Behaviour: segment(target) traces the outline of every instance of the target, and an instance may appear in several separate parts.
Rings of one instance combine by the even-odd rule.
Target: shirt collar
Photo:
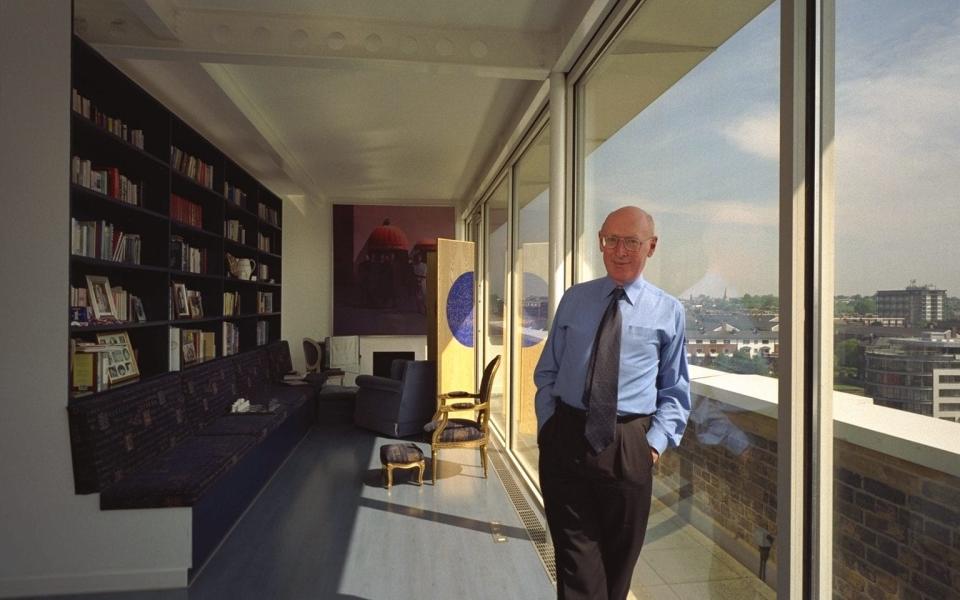
[[[642,273],[632,282],[623,286],[627,300],[631,305],[635,305],[639,297],[647,285]],[[612,280],[609,276],[604,278],[603,295],[604,299],[607,299],[612,291],[616,288],[618,284]]]

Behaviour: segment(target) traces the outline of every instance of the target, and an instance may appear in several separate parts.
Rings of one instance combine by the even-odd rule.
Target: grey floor
[[[377,449],[388,440],[346,425],[314,429],[295,451],[187,590],[59,596],[81,600],[268,599],[379,599],[392,600],[450,598],[465,600],[485,598],[533,600],[555,598],[555,590],[493,467],[484,480],[476,450],[449,450],[440,455],[437,486],[411,484],[410,472],[395,471],[395,484],[390,491],[383,488]],[[495,543],[490,522],[499,521],[506,543]],[[418,443],[428,457],[430,445]]]

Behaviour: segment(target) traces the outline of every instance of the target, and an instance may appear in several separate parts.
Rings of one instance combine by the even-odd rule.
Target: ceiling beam
[[[323,189],[298,159],[295,153],[286,146],[282,137],[255,103],[247,94],[225,66],[213,64],[203,64],[202,67],[228,98],[245,117],[280,160],[279,165],[282,171],[305,192],[320,203],[326,199]]]
[[[355,18],[336,18],[218,9],[165,8],[164,0],[128,0],[128,6],[140,22],[134,23],[97,14],[83,15],[86,39],[116,59],[165,60],[247,65],[290,66],[310,68],[358,68],[405,69],[420,72],[467,72],[479,77],[531,80],[544,80],[559,52],[556,34],[518,31],[440,27]]]

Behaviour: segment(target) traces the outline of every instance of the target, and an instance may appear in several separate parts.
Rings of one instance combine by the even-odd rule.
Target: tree
[[[876,314],[877,306],[875,298],[871,297],[863,297],[854,301],[852,307],[854,313],[858,315]]]
[[[732,356],[725,355],[721,355],[713,359],[712,368],[727,372],[743,374],[750,374],[769,375],[770,369],[766,360],[762,357],[751,358],[749,349],[744,348],[740,350]]]

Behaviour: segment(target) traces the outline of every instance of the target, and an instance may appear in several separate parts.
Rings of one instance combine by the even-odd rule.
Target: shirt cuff
[[[648,431],[646,436],[649,445],[652,449],[657,451],[659,455],[662,455],[668,446],[668,439],[665,433],[658,428],[655,427]]]

